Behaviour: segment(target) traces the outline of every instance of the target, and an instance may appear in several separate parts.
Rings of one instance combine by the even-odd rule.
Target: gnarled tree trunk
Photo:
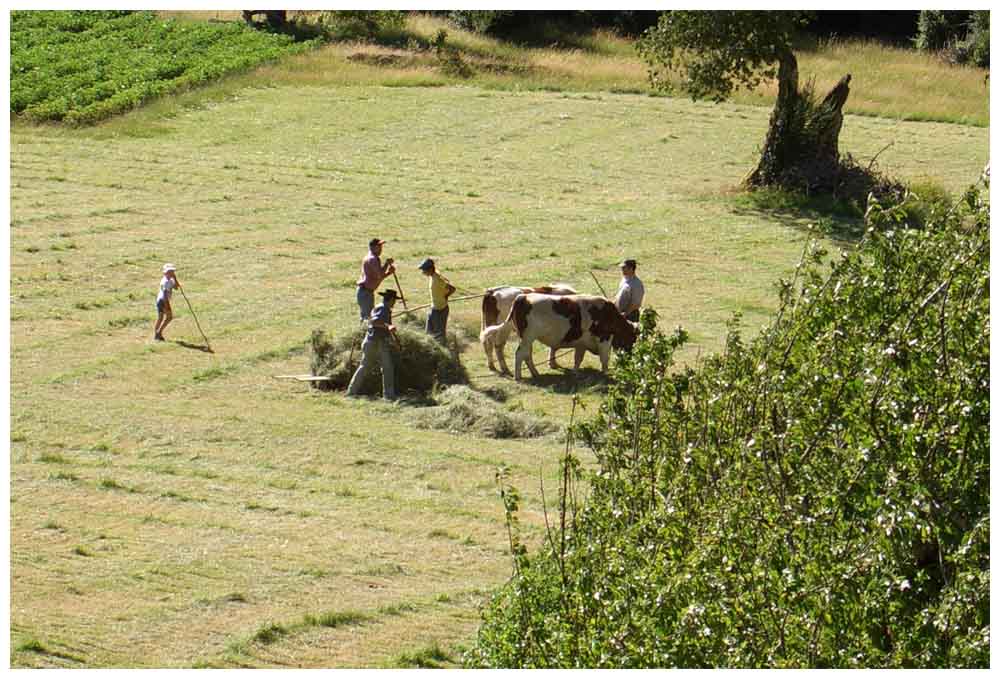
[[[747,187],[795,184],[797,189],[829,184],[839,165],[839,135],[843,121],[842,109],[849,93],[850,74],[845,75],[818,105],[813,100],[811,90],[804,92],[799,88],[797,59],[790,50],[783,53],[779,61],[778,82],[778,95],[770,119],[769,127],[757,166],[743,181]]]
[[[273,30],[279,30],[283,28],[287,22],[287,10],[242,10],[242,15],[245,22],[250,26],[254,26],[254,15],[259,14],[264,14],[267,26]]]

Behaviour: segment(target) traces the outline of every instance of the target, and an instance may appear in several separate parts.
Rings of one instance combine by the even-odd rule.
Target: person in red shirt
[[[374,294],[377,289],[384,279],[395,272],[394,260],[389,257],[383,265],[380,258],[385,241],[374,237],[369,243],[369,251],[362,263],[362,275],[357,284],[357,302],[359,307],[361,322],[367,321],[374,307]]]

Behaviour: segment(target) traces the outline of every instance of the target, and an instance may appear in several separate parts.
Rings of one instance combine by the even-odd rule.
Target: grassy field
[[[527,533],[537,542],[544,524],[541,483],[551,503],[562,439],[496,441],[415,428],[419,408],[325,394],[273,376],[308,371],[308,335],[355,325],[354,283],[367,240],[377,234],[400,265],[400,284],[414,301],[427,296],[418,261],[432,255],[455,284],[470,291],[497,284],[563,281],[593,293],[592,269],[608,290],[616,285],[615,261],[633,255],[663,327],[686,326],[694,340],[681,357],[689,362],[720,347],[728,318],[739,311],[749,333],[775,308],[772,282],[795,266],[809,220],[742,209],[732,191],[752,162],[766,126],[768,109],[622,94],[495,90],[472,87],[336,86],[320,78],[249,88],[236,80],[199,97],[179,98],[88,130],[15,126],[11,134],[11,665],[18,667],[383,667],[455,664],[476,631],[479,605],[510,574],[506,530],[493,476],[504,465],[522,494]],[[988,155],[987,128],[847,116],[841,146],[864,160],[881,151],[879,166],[904,178],[930,177],[957,191],[976,179]],[[506,405],[566,424],[574,376],[543,367],[540,383],[517,385],[489,373],[475,345],[462,356],[477,389],[498,388],[507,394]],[[172,262],[215,352],[209,354],[181,297],[165,344],[151,342],[156,287],[164,261]],[[455,303],[451,324],[478,329],[476,303]],[[582,404],[592,410],[600,398],[600,385],[583,389]]]

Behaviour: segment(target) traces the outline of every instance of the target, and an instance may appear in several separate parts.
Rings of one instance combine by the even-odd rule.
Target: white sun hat
[[[172,264],[168,263],[163,266],[163,273],[166,273],[170,271],[176,271],[176,267]]]

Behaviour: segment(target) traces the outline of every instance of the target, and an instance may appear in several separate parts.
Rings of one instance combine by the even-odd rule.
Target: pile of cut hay
[[[470,343],[478,344],[479,329],[471,330],[450,318],[446,335],[446,348],[456,356],[466,349]],[[399,327],[424,332],[426,327],[427,308],[410,313],[394,313],[394,323]]]
[[[397,392],[401,395],[412,393],[427,395],[437,386],[468,383],[468,375],[456,352],[446,349],[421,330],[413,330],[408,327],[396,326],[400,345],[393,344]],[[359,327],[338,337],[330,338],[323,330],[315,330],[311,337],[311,375],[326,376],[329,380],[311,383],[317,388],[324,390],[345,390],[360,361],[361,347],[365,331]],[[361,388],[361,394],[381,395],[382,389],[380,369],[370,370]]]
[[[463,385],[454,385],[446,388],[434,397],[438,405],[416,409],[412,421],[417,428],[443,430],[455,433],[468,434],[497,439],[530,438],[550,435],[561,431],[561,427],[555,423],[523,413],[515,412],[495,401],[485,394]]]

